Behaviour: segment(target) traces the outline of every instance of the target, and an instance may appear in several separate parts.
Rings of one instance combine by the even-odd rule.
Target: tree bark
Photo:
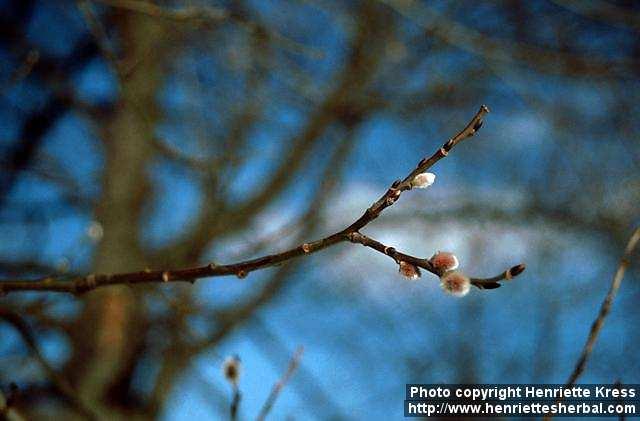
[[[102,197],[96,210],[96,218],[103,225],[104,236],[97,250],[94,269],[97,273],[144,267],[143,254],[140,247],[138,227],[144,201],[148,191],[147,166],[151,156],[153,131],[158,115],[155,98],[162,80],[162,61],[160,56],[164,22],[134,13],[123,13],[115,19],[123,50],[123,65],[130,70],[121,73],[119,104],[107,125],[103,137],[106,158],[103,176]],[[76,323],[74,342],[74,355],[70,363],[76,389],[81,398],[103,416],[107,406],[124,406],[118,400],[128,393],[117,388],[128,388],[128,380],[137,354],[144,347],[144,309],[138,294],[128,286],[116,286],[89,293],[84,299],[84,307]],[[110,418],[116,414],[108,414]]]

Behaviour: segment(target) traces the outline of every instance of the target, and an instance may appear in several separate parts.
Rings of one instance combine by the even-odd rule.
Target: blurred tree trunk
[[[131,69],[121,76],[121,89],[119,103],[103,134],[106,160],[100,203],[95,216],[103,226],[104,236],[97,251],[94,270],[100,273],[109,273],[145,267],[139,241],[138,224],[148,189],[146,171],[152,152],[153,127],[159,117],[155,100],[162,78],[160,54],[164,22],[134,13],[124,13],[116,17],[115,22],[122,42],[124,67]],[[134,362],[144,343],[144,305],[140,302],[141,295],[125,285],[94,291],[85,297],[83,310],[77,320],[73,348],[75,353],[70,363],[74,382],[81,397],[103,412],[106,406],[124,406]]]

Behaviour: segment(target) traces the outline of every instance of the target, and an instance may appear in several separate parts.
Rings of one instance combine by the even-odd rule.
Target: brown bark
[[[153,128],[158,116],[155,99],[162,77],[159,42],[163,29],[162,21],[135,14],[124,13],[115,20],[123,42],[124,62],[131,70],[121,76],[121,96],[117,109],[107,127],[104,136],[106,162],[103,176],[102,197],[95,215],[104,228],[104,237],[97,251],[95,262],[95,271],[111,271],[126,268],[134,269],[144,264],[139,244],[137,228],[147,191],[146,168],[152,153]],[[118,395],[113,389],[126,383],[123,379],[127,374],[144,338],[143,326],[144,314],[138,295],[129,287],[121,285],[88,294],[84,300],[84,308],[76,323],[74,342],[74,356],[70,363],[75,385],[81,398],[100,412],[108,395]]]

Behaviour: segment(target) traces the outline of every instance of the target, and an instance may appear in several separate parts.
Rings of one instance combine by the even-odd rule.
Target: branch
[[[637,227],[628,242],[613,279],[609,290],[602,304],[599,312],[591,327],[587,341],[585,344],[580,357],[572,373],[566,383],[565,387],[570,387],[574,385],[585,369],[587,361],[592,351],[600,331],[609,312],[615,297],[623,279],[626,269],[630,264],[630,257],[636,246],[640,240],[640,227]]]
[[[270,203],[293,182],[295,173],[302,172],[315,147],[323,141],[323,135],[333,123],[340,119],[339,107],[356,106],[358,102],[355,98],[361,95],[364,86],[371,81],[372,76],[379,63],[380,55],[371,54],[371,46],[379,42],[375,32],[363,29],[370,27],[363,23],[349,49],[349,58],[345,63],[341,71],[336,86],[329,90],[321,103],[317,105],[304,126],[292,137],[290,146],[279,164],[257,192],[233,209],[206,207],[189,231],[179,242],[158,250],[157,256],[152,260],[162,262],[175,262],[174,265],[190,264],[210,242],[210,238],[228,235],[232,231],[245,224]],[[250,123],[241,118],[231,122],[231,132],[235,131],[242,136],[238,138],[240,145],[244,143],[245,129]],[[210,192],[213,201],[223,192]],[[363,119],[369,110],[362,110]],[[237,165],[232,165],[230,170],[237,170]],[[253,108],[253,103],[244,108]],[[351,92],[346,98],[344,92]],[[210,187],[216,183],[206,183]]]
[[[608,292],[602,304],[599,312],[591,327],[588,337],[580,356],[573,371],[569,377],[564,387],[569,388],[573,386],[584,371],[587,361],[591,354],[594,346],[599,334],[610,311],[614,299],[620,286],[625,273],[626,269],[630,264],[630,258],[636,246],[640,240],[640,227],[635,229],[626,246]],[[549,413],[543,418],[546,420],[553,418]]]
[[[640,17],[631,8],[627,9],[601,0],[593,0],[589,2],[580,2],[573,0],[552,0],[552,2],[573,12],[595,20],[611,24],[619,27],[632,29],[636,31],[640,31]]]
[[[606,77],[613,73],[624,75],[632,72],[633,61],[624,59],[607,61],[604,57],[598,57],[566,51],[547,49],[533,44],[522,42],[515,42],[488,36],[474,28],[463,24],[451,19],[435,7],[429,6],[427,2],[391,0],[379,0],[406,18],[421,26],[431,34],[449,44],[466,52],[484,59],[487,63],[523,64],[531,68],[552,74],[587,75]]]
[[[186,330],[189,335],[186,342],[190,345],[183,344],[178,340],[171,341],[172,345],[179,344],[183,347],[175,347],[179,352],[173,353],[169,351],[161,366],[150,400],[150,409],[149,413],[157,415],[162,409],[162,405],[175,382],[175,378],[186,368],[192,358],[219,343],[238,326],[252,317],[258,309],[279,293],[292,280],[291,276],[299,262],[293,261],[288,265],[279,267],[272,272],[259,291],[240,304],[235,304],[225,310],[213,312],[204,315],[207,319],[219,321],[214,332],[202,339]],[[306,205],[307,208],[300,220],[304,221],[295,237],[293,244],[300,242],[311,233],[318,223],[320,217],[318,210],[325,201],[341,178],[347,162],[338,158],[347,156],[355,144],[351,130],[345,137],[339,140],[319,179],[320,181],[313,196]],[[186,327],[185,318],[181,318],[182,326]],[[176,359],[175,354],[181,356]]]
[[[223,9],[215,7],[187,7],[179,9],[170,9],[159,6],[151,2],[143,0],[99,0],[97,1],[111,7],[127,10],[156,18],[161,18],[178,21],[190,21],[195,20],[219,22],[223,21],[229,17],[229,13]]]
[[[278,396],[297,368],[300,362],[303,352],[303,348],[299,347],[294,354],[289,363],[287,370],[280,379],[273,387],[258,416],[256,421],[263,421],[271,410]]]
[[[9,88],[16,85],[29,75],[40,58],[40,52],[36,49],[31,49],[23,60],[18,67],[14,71],[10,77],[4,84],[0,84],[0,93],[4,93]]]
[[[249,19],[241,14],[220,7],[210,6],[190,6],[178,8],[168,8],[158,5],[146,0],[95,0],[98,2],[111,7],[145,15],[154,18],[164,19],[176,22],[189,23],[200,25],[214,26],[229,21],[234,22],[250,32],[263,34],[271,38],[283,48],[298,54],[302,54],[314,59],[321,59],[325,55],[323,51],[297,42],[264,25]]]
[[[336,404],[333,394],[329,393],[321,383],[320,379],[316,375],[303,365],[299,365],[296,371],[298,380],[296,384],[292,384],[291,387],[296,387],[295,391],[297,395],[305,397],[305,403],[311,408],[317,409],[322,407],[322,411],[314,413],[320,418],[325,419],[348,419],[346,415]],[[249,339],[265,358],[269,360],[272,366],[277,367],[280,363],[280,356],[290,353],[288,348],[282,339],[259,317],[254,317],[249,324],[250,333],[247,336]]]
[[[348,235],[350,241],[373,249],[394,259],[396,263],[405,262],[426,270],[435,275],[440,277],[444,274],[433,266],[429,259],[420,258],[397,251],[395,248],[385,245],[373,239],[358,232],[355,232]],[[525,266],[521,264],[512,267],[498,275],[491,278],[470,278],[470,283],[480,289],[492,289],[500,287],[499,281],[509,280],[517,276],[525,270]]]
[[[10,280],[0,282],[0,294],[16,291],[41,291],[64,292],[78,294],[93,290],[98,287],[121,284],[156,283],[185,281],[192,283],[199,278],[234,275],[242,279],[253,271],[278,265],[298,257],[314,253],[343,242],[354,241],[354,234],[377,218],[386,208],[393,205],[400,197],[403,192],[412,189],[412,180],[419,174],[423,173],[448,154],[451,149],[462,141],[474,135],[482,125],[483,117],[490,111],[483,105],[465,128],[446,142],[431,156],[420,161],[414,170],[402,180],[395,181],[387,191],[352,224],[340,231],[319,240],[302,244],[286,251],[236,263],[221,265],[213,263],[204,266],[170,270],[151,270],[114,274],[93,274],[77,277],[50,277],[33,280]],[[488,280],[476,279],[476,286],[486,284],[489,289],[492,283],[515,276],[523,271],[524,266],[520,265],[510,269],[497,277]],[[399,254],[410,263],[415,259],[420,260],[421,265],[427,269],[424,259],[419,259],[403,254]]]
[[[242,396],[238,386],[234,384],[233,391],[233,396],[232,401],[230,407],[230,417],[232,421],[236,421],[241,400],[241,396]]]
[[[22,316],[11,310],[0,307],[0,318],[13,326],[18,332],[30,350],[33,356],[38,362],[54,386],[75,409],[87,419],[97,419],[93,411],[78,397],[76,392],[73,387],[66,378],[55,370],[50,364],[42,353],[38,346],[33,332]]]

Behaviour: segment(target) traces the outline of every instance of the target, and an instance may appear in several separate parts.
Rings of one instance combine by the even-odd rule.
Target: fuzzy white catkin
[[[438,251],[429,260],[434,269],[439,273],[443,273],[457,269],[459,265],[459,262],[456,256],[452,253],[448,252]]]
[[[444,274],[441,278],[440,286],[444,291],[449,294],[458,297],[462,297],[468,294],[470,290],[471,283],[469,278],[461,273],[455,271],[451,271]]]
[[[416,175],[411,182],[411,186],[414,188],[426,188],[432,185],[435,181],[436,175],[432,173],[427,172]]]
[[[399,262],[399,273],[409,280],[415,280],[421,277],[420,269],[416,266],[410,263],[403,261]]]

